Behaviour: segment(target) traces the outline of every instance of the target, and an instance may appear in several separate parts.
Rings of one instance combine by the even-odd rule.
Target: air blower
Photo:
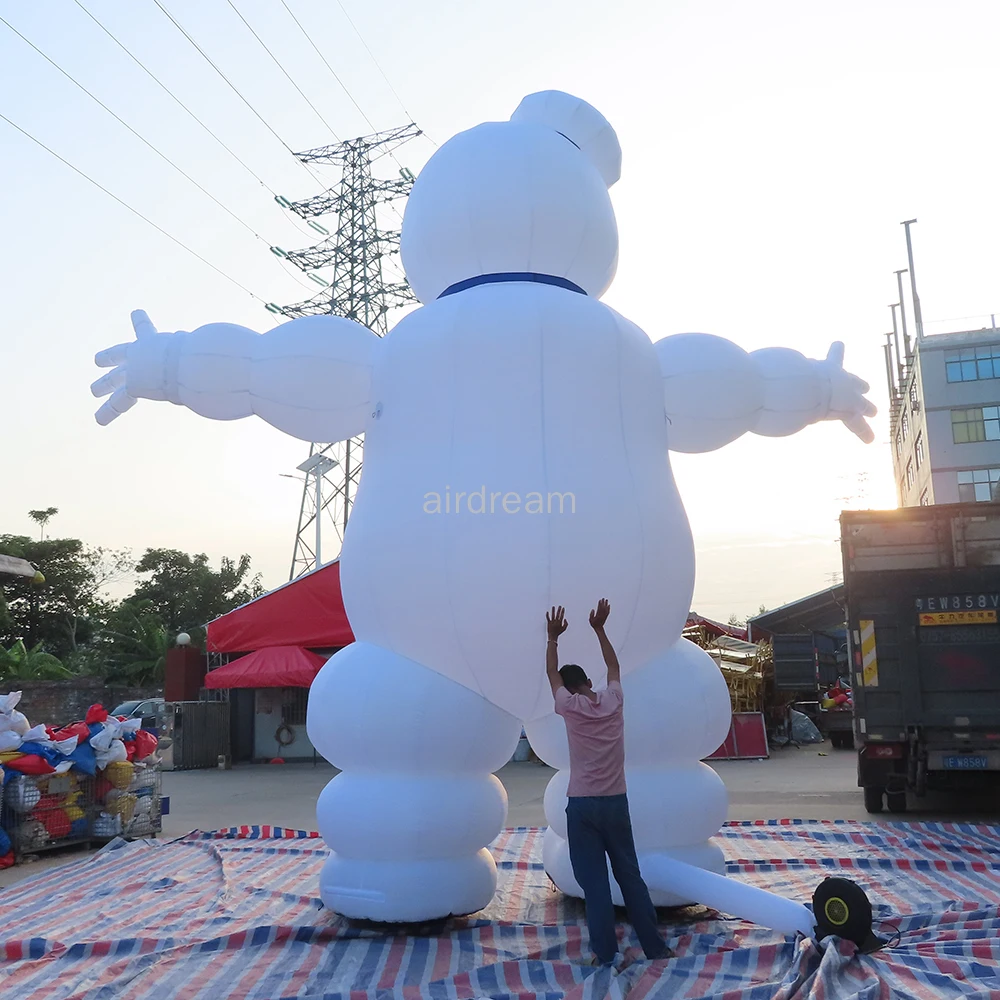
[[[862,953],[868,954],[884,947],[887,942],[875,935],[872,929],[873,914],[871,904],[866,894],[859,885],[847,879],[836,877],[825,878],[813,894],[813,913],[816,924],[815,939],[819,940],[830,935],[853,941]]]

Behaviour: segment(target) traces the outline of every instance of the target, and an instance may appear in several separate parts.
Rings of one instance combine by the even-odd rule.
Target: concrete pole
[[[899,300],[898,304],[899,308],[903,338],[907,348],[907,357],[911,353],[907,327],[906,316],[902,284],[902,275],[907,273],[905,269],[896,271]]]
[[[922,318],[922,313],[916,287],[910,226],[918,221],[915,218],[901,223],[905,228],[910,280],[917,340],[921,340],[924,336]]]
[[[321,465],[314,470],[315,482],[315,498],[316,512],[315,517],[316,521],[315,554],[315,568],[318,569],[322,566],[321,557],[321,523],[322,501],[322,491],[321,486],[322,480]]]

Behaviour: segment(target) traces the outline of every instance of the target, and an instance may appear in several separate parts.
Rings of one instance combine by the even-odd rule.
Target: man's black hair
[[[576,664],[567,664],[559,669],[559,673],[565,687],[573,693],[580,689],[585,687],[589,679],[583,668]]]

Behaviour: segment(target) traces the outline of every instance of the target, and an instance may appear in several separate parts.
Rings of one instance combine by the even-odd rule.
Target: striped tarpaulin
[[[633,1000],[786,1000],[1000,998],[1000,828],[959,824],[878,824],[787,821],[777,823],[728,825],[720,834],[731,876],[806,901],[822,877],[835,872],[860,882],[875,902],[877,917],[899,928],[898,946],[864,957],[850,943],[794,941],[739,920],[696,908],[663,912],[665,933],[679,957],[666,962],[645,962],[627,925],[621,927],[622,947],[639,956],[619,974],[591,969],[582,903],[564,897],[551,886],[541,865],[542,830],[506,829],[492,847],[500,871],[498,892],[488,908],[470,917],[399,928],[346,922],[323,908],[316,896],[318,872],[327,850],[314,833],[263,826],[194,834],[174,842],[113,843],[100,854],[29,879],[0,893],[0,992],[4,1000],[433,1000],[530,997],[567,998],[629,997]]]

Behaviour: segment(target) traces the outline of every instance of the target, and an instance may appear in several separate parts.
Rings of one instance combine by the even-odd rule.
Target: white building
[[[959,502],[1000,500],[1000,329],[995,326],[979,330],[917,337],[898,365],[890,350],[886,352],[891,404],[892,451],[898,498],[901,506]]]

